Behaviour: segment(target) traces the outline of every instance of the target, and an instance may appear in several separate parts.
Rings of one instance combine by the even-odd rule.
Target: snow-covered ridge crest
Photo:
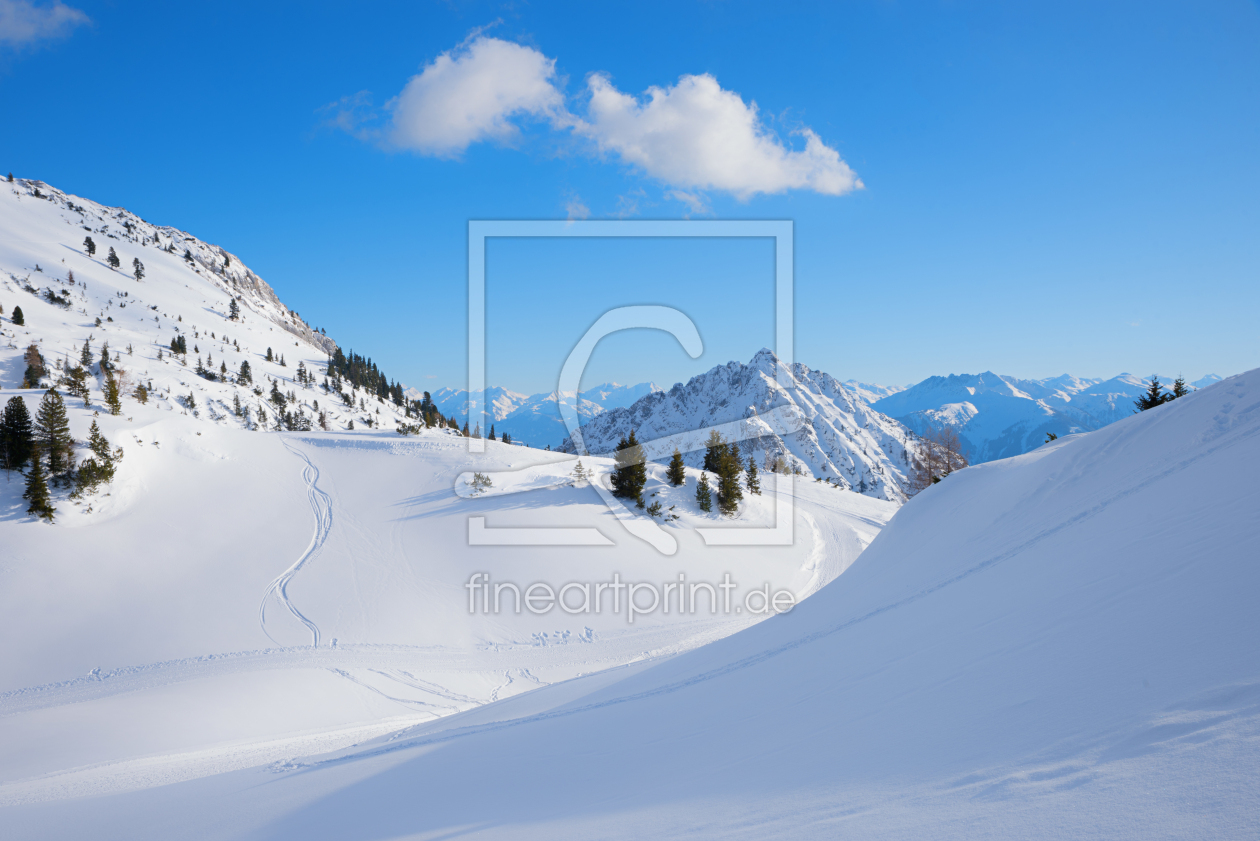
[[[899,502],[908,498],[911,461],[917,445],[906,427],[871,408],[832,376],[799,363],[786,366],[770,349],[762,349],[745,365],[734,360],[669,389],[644,396],[630,406],[601,413],[583,426],[583,440],[590,453],[612,453],[620,439],[634,429],[652,461],[668,460],[670,452],[656,452],[649,442],[680,433],[695,433],[684,439],[692,449],[683,456],[688,465],[701,466],[707,427],[744,420],[746,440],[739,443],[744,456],[753,455],[761,465],[775,459],[815,476],[876,498]],[[797,431],[782,436],[760,417],[775,409],[797,414],[804,423]],[[561,450],[575,452],[572,439],[566,439]]]

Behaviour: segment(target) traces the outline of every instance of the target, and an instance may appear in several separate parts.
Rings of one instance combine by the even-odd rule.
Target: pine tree
[[[84,247],[88,256],[93,258],[96,251],[96,246],[90,235],[84,239]]]
[[[122,458],[122,448],[113,449],[108,441],[101,432],[94,419],[89,432],[88,446],[92,453],[80,466],[76,476],[76,494],[94,491],[99,484],[107,483],[113,480],[117,463]]]
[[[14,325],[19,326],[25,326],[24,314],[20,306],[15,306],[11,317]]]
[[[90,344],[90,336],[84,343],[80,353],[80,364],[85,368],[90,369],[93,361],[93,353]]]
[[[145,385],[142,383],[137,385],[134,391],[134,397],[137,401],[139,403],[143,405],[147,404],[149,393]]]
[[[1190,391],[1185,381],[1183,376],[1178,376],[1174,382],[1172,391],[1166,396],[1166,402],[1181,397],[1186,396]]]
[[[248,360],[242,361],[237,378],[238,383],[246,384],[247,385],[252,384],[252,373]]]
[[[121,262],[113,247],[110,247],[108,256],[107,257],[107,264],[112,268],[117,269],[121,264]]]
[[[145,271],[143,263],[137,258],[133,258],[133,264],[134,276],[137,281],[141,281],[145,275]]]
[[[118,382],[111,372],[106,375],[105,394],[105,401],[111,415],[117,416],[121,414],[121,410],[122,406],[120,396],[120,391]]]
[[[229,313],[229,319],[235,321],[239,320],[240,312],[240,308],[235,298],[230,300]]]
[[[30,502],[27,512],[53,523],[55,513],[42,463],[41,453],[37,445],[31,453],[31,467],[28,471],[25,491],[22,497]]]
[[[716,430],[712,430],[706,444],[706,452],[703,464],[703,470],[719,474],[720,470],[719,466],[727,451],[726,445],[720,433]]]
[[[757,495],[760,495],[761,491],[759,480],[758,472],[754,457],[750,454],[745,472],[746,478],[746,482],[749,493]]]
[[[20,470],[30,458],[34,445],[31,417],[22,397],[16,396],[9,399],[0,418],[0,465],[6,470]]]
[[[266,351],[265,360],[269,362],[273,362],[274,360],[272,349],[269,346]]]
[[[492,424],[489,431],[488,440],[493,441],[497,440],[496,437],[495,428],[493,424]]]
[[[100,368],[101,372],[107,374],[111,371],[113,367],[109,357],[109,351],[108,342],[104,342],[102,346],[100,358]]]
[[[676,446],[667,469],[667,476],[671,485],[676,486],[684,486],[686,481],[685,468],[682,454]]]
[[[611,478],[613,495],[625,499],[635,499],[637,507],[644,507],[642,493],[646,483],[646,469],[644,452],[637,440],[635,431],[631,430],[629,436],[620,439],[616,456],[616,467]]]
[[[47,453],[49,473],[55,477],[68,473],[73,467],[73,451],[74,441],[70,436],[68,420],[63,400],[55,388],[50,388],[43,397],[36,415],[34,427],[35,439],[43,453]]]
[[[698,483],[696,493],[696,500],[701,511],[708,513],[712,511],[712,495],[708,480],[708,474],[705,472]]]
[[[731,444],[722,456],[717,485],[717,499],[719,511],[726,516],[735,516],[744,494],[740,485],[741,464],[737,444]]]
[[[589,480],[589,476],[587,471],[579,458],[573,472],[574,484],[579,487],[584,486]]]
[[[1168,397],[1164,391],[1160,382],[1157,376],[1152,376],[1145,393],[1135,404],[1137,411],[1145,411],[1160,405],[1167,401]]]

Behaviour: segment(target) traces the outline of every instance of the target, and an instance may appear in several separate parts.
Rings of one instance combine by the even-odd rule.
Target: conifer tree
[[[145,275],[145,271],[143,263],[137,258],[133,258],[133,264],[134,276],[137,281],[141,281]]]
[[[107,264],[112,268],[117,269],[121,264],[121,262],[113,247],[110,247],[108,256],[107,257]]]
[[[121,406],[120,391],[118,381],[111,373],[107,373],[105,388],[105,401],[111,415],[117,416],[121,414]]]
[[[1167,396],[1166,400],[1170,400],[1185,396],[1190,393],[1190,391],[1185,381],[1183,376],[1178,376],[1174,382],[1172,392]]]
[[[493,441],[497,440],[496,437],[495,428],[493,424],[492,424],[489,431],[488,440]]]
[[[96,251],[96,246],[90,235],[84,239],[84,247],[88,256],[93,258]]]
[[[708,513],[712,511],[712,495],[708,479],[708,475],[705,471],[697,485],[696,496],[697,503],[701,511]]]
[[[1134,402],[1138,412],[1147,410],[1160,405],[1167,401],[1168,397],[1163,388],[1157,376],[1152,376],[1146,391],[1140,399]]]
[[[246,384],[247,385],[252,384],[252,372],[249,364],[247,360],[241,362],[241,364],[237,379],[238,383]]]
[[[637,440],[635,431],[631,430],[629,436],[620,439],[616,456],[616,467],[611,477],[613,495],[622,498],[635,500],[637,507],[644,507],[642,493],[646,483],[646,469],[644,452]]]
[[[229,315],[229,319],[235,321],[239,319],[240,313],[240,308],[235,298],[230,300]]]
[[[149,394],[148,390],[144,384],[140,383],[136,387],[134,391],[134,396],[138,403],[143,405],[147,404]]]
[[[685,467],[682,454],[676,446],[667,469],[667,478],[671,485],[676,486],[683,486],[686,480],[685,471]]]
[[[743,492],[739,481],[741,469],[737,445],[732,445],[723,456],[717,482],[717,498],[719,511],[726,516],[734,516],[738,511],[738,507],[743,497]]]
[[[50,388],[43,397],[36,415],[34,429],[35,439],[43,453],[47,455],[49,473],[54,477],[68,473],[73,467],[73,450],[74,442],[70,435],[68,421],[63,400],[55,388]]]
[[[589,481],[589,477],[588,473],[580,459],[579,459],[574,469],[573,474],[575,486],[582,487]]]
[[[749,493],[753,494],[760,495],[761,491],[759,480],[758,472],[754,457],[750,454],[745,472],[746,478],[746,483]]]
[[[265,360],[269,362],[275,361],[274,360],[272,349],[269,346],[266,351]]]
[[[30,502],[27,512],[53,523],[55,511],[53,507],[39,449],[37,445],[31,453],[31,466],[28,472],[25,491],[22,497]]]
[[[30,458],[34,445],[32,422],[23,397],[13,396],[6,404],[0,422],[0,465],[6,470],[20,470]]]
[[[19,326],[24,326],[25,323],[24,318],[24,314],[20,306],[15,306],[11,317],[14,325]]]
[[[111,371],[113,367],[109,357],[109,351],[108,342],[106,341],[102,346],[100,358],[100,371],[107,374]]]

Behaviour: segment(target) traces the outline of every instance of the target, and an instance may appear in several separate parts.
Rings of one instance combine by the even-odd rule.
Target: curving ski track
[[[327,493],[318,487],[320,472],[306,454],[285,440],[284,446],[306,463],[302,474],[307,486],[307,495],[315,520],[315,530],[310,543],[304,553],[286,570],[271,583],[263,596],[259,611],[259,620],[262,631],[274,642],[281,644],[267,629],[266,611],[268,602],[273,596],[298,620],[312,633],[312,646],[319,646],[320,633],[318,626],[299,610],[288,597],[287,586],[298,571],[322,549],[331,530],[333,520],[331,500]]]

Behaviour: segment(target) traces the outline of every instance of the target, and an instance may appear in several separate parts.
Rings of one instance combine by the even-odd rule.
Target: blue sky
[[[186,230],[237,253],[309,320],[405,382],[423,388],[465,383],[465,228],[469,218],[787,218],[796,223],[796,359],[841,377],[904,384],[935,374],[991,370],[1023,376],[1238,372],[1260,362],[1260,8],[1254,3],[666,3],[633,5],[485,3],[54,4],[0,0],[0,97],[6,116],[0,167]],[[583,382],[673,382],[772,344],[772,253],[766,241],[505,242],[493,244],[488,265],[488,380],[525,392],[549,390],[569,348],[604,308],[631,303],[669,303],[691,314],[706,341],[705,355],[694,361],[664,335],[624,334],[603,342]]]

